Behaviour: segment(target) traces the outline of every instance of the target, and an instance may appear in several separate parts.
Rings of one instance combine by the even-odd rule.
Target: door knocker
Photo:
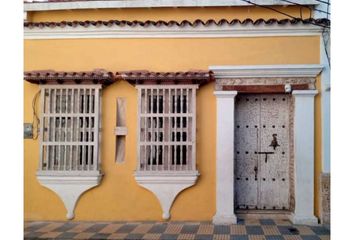
[[[280,146],[277,141],[277,134],[273,134],[272,137],[273,135],[273,140],[272,140],[270,145],[268,146],[273,147],[274,151],[276,148],[276,147]]]

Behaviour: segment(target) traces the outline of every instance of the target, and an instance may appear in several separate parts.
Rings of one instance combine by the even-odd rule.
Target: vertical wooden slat
[[[182,146],[183,138],[183,88],[181,88],[180,91],[180,114],[179,118],[180,128],[180,168],[182,171],[183,167],[183,144]]]
[[[192,135],[192,169],[195,170],[196,168],[196,88],[193,88],[192,91],[192,111],[193,115],[192,120],[192,131],[191,129]]]
[[[145,137],[145,142],[144,149],[145,147],[144,158],[144,170],[147,170],[147,151],[148,133],[148,122],[147,118],[148,108],[148,89],[144,89],[144,93],[145,109],[145,118],[144,116],[145,127],[144,131]]]
[[[171,144],[170,142],[172,141],[172,118],[170,114],[172,113],[171,106],[172,97],[171,94],[171,88],[169,88],[168,91],[168,114],[169,112],[168,120],[169,118],[168,125],[168,134],[167,138],[169,143],[168,146],[168,170],[171,170],[172,161]]]
[[[99,149],[98,147],[99,141],[99,131],[100,125],[99,127],[100,105],[100,92],[98,88],[96,88],[95,91],[95,105],[94,109],[95,113],[94,125],[95,129],[94,138],[94,155],[93,153],[94,160],[94,164],[93,169],[96,170],[100,170],[98,169],[99,165],[98,163],[99,159],[98,153]]]
[[[150,91],[150,105],[149,103],[150,107],[149,111],[150,117],[150,137],[151,135],[150,140],[150,170],[152,170],[152,164],[153,158],[152,160],[153,154],[153,147],[152,145],[154,137],[153,134],[153,120],[152,116],[153,110],[153,94],[154,92],[152,88]]]
[[[141,169],[141,165],[140,161],[141,157],[141,144],[140,146],[141,140],[141,130],[140,126],[141,122],[142,104],[143,99],[141,98],[142,94],[142,92],[140,88],[138,90],[138,114],[139,112],[138,120],[138,124],[139,128],[136,130],[138,131],[137,138],[138,143],[137,152],[138,159],[136,160],[138,161],[137,164],[138,168]]]
[[[67,150],[66,152],[67,146],[68,128],[68,104],[69,106],[68,102],[69,88],[66,88],[65,91],[66,94],[65,95],[66,102],[65,103],[66,107],[65,105],[65,123],[64,140],[64,165],[63,169],[66,170],[67,170]]]
[[[88,120],[88,135],[87,140],[89,144],[91,144],[91,136],[92,128],[91,121],[92,119],[90,114],[91,110],[92,95],[93,97],[92,93],[93,89],[89,88],[88,91],[89,97],[87,110]],[[88,145],[87,155],[88,163],[88,170],[90,170],[92,169],[91,160],[92,160],[91,155],[91,146],[92,145]]]
[[[157,87],[156,106],[156,116],[155,114],[157,132],[156,133],[156,141],[155,145],[156,153],[155,151],[156,161],[156,166],[155,170],[159,170],[159,151],[159,143],[160,145],[159,139],[159,135],[160,131],[159,126],[159,115],[160,117],[159,110],[159,95],[160,91]]]
[[[44,112],[46,111],[42,111],[40,117],[40,128],[39,139],[40,143],[42,143],[43,139],[44,135]],[[43,151],[44,147],[43,144],[41,144],[40,156],[39,166],[38,169],[42,170],[43,168]],[[43,106],[44,104],[45,91],[42,89],[40,89],[40,106]],[[36,107],[35,105],[34,107]]]
[[[71,91],[71,106],[70,110],[71,116],[71,124],[70,129],[71,127],[70,134],[70,147],[69,164],[69,169],[72,170],[73,170],[73,163],[72,165],[73,157],[73,146],[72,146],[74,131],[74,93],[75,95],[74,90],[73,88]]]
[[[174,170],[177,170],[177,116],[177,100],[178,102],[177,96],[178,92],[176,87],[174,90],[174,122],[174,154]]]

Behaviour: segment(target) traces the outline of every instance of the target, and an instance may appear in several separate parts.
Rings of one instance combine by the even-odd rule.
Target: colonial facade
[[[313,12],[325,12],[317,0],[303,0],[294,5],[286,1],[167,1],[61,1],[25,2],[24,42],[25,154],[25,220],[87,220],[91,221],[180,220],[211,221],[216,224],[235,224],[238,217],[287,217],[295,224],[329,223],[329,94],[330,88],[328,34],[330,23],[326,17]]]

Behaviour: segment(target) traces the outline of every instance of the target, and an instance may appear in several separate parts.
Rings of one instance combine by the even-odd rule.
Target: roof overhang
[[[237,6],[252,6],[252,4],[246,2],[241,0],[225,0],[221,1],[201,0],[130,0],[121,0],[99,1],[81,1],[59,0],[55,1],[27,0],[24,4],[24,11],[41,11],[79,9],[87,9],[122,8],[145,8],[178,7],[214,7]],[[279,0],[253,0],[254,3],[265,6],[280,5],[286,6],[287,5],[294,5],[291,3]],[[303,5],[317,5],[320,3],[315,0],[297,0],[296,3]]]
[[[58,22],[33,22],[25,23],[24,34],[24,39],[65,39],[88,38],[216,38],[239,37],[256,37],[279,36],[308,36],[321,35],[324,27],[328,27],[330,22],[326,19],[281,19],[283,20],[271,19],[267,20],[261,19],[255,20],[247,19],[243,20],[235,19],[230,21],[223,19],[218,21],[212,20],[204,21],[200,20],[196,20],[192,22],[185,20],[181,22],[171,21],[121,21],[117,20],[105,21],[88,21]]]
[[[303,77],[316,78],[321,72],[324,66],[316,64],[308,64],[300,65],[296,64],[292,65],[288,65],[284,64],[285,65],[241,65],[233,66],[235,65],[227,66],[229,65],[217,66],[210,66],[209,70],[213,72],[215,79],[240,78],[276,78]]]

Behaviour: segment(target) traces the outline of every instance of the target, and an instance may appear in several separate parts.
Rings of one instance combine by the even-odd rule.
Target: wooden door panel
[[[236,98],[235,125],[235,169],[235,204],[236,208],[245,209],[252,209],[256,208],[258,200],[258,182],[255,178],[255,168],[258,164],[258,156],[255,152],[257,151],[259,134],[259,116],[260,106],[255,96],[244,97]]]
[[[259,203],[263,209],[289,209],[289,188],[285,183],[289,181],[283,181],[283,179],[288,180],[289,163],[288,158],[283,155],[289,152],[289,133],[288,129],[289,119],[289,97],[285,95],[262,95],[261,108],[261,125],[260,152],[273,152],[273,154],[269,154],[266,162],[264,154],[260,161],[260,173],[262,180],[260,183],[260,196]],[[271,144],[275,139],[278,145],[275,149]]]
[[[235,207],[239,209],[289,209],[289,125],[289,112],[290,96],[276,94],[256,95],[241,95],[236,97],[235,122],[235,185]],[[274,139],[273,134],[277,134],[275,136],[279,146],[274,149],[271,144]],[[267,161],[265,161],[266,155],[259,152],[273,152],[267,156]]]

